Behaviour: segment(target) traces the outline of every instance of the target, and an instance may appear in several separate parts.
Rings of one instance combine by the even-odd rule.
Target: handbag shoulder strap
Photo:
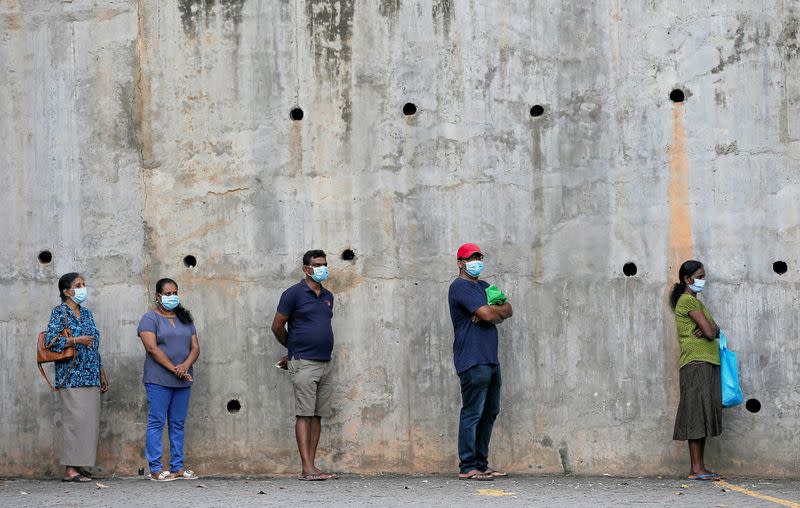
[[[51,390],[52,391],[59,391],[59,386],[54,387],[51,383],[48,377],[43,368],[41,363],[36,363],[39,369],[41,374],[44,378]],[[65,384],[70,375],[72,369],[74,365],[77,355],[72,357],[72,358],[67,372],[61,384],[61,388]]]
[[[69,311],[68,308],[64,310],[63,317],[64,327],[61,333],[55,336],[49,344],[45,345],[48,350],[55,342],[61,336],[68,337],[72,337],[72,330],[68,327],[67,312]]]

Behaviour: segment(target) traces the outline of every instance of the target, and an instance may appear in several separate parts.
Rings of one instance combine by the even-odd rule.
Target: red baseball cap
[[[457,255],[457,259],[463,259],[468,258],[475,253],[481,253],[481,249],[477,244],[471,243],[465,243],[458,248]]]

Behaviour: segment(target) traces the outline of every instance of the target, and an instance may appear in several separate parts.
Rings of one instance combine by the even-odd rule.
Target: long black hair
[[[703,264],[701,262],[694,260],[686,260],[680,267],[678,275],[679,281],[673,286],[670,297],[670,303],[671,307],[674,311],[680,296],[686,291],[686,285],[684,281],[685,277],[691,277],[694,273],[703,268]]]
[[[82,276],[76,272],[71,272],[61,276],[58,282],[59,296],[62,301],[66,301],[67,297],[68,296],[64,294],[64,290],[71,289],[71,284],[78,278]]]
[[[193,318],[189,310],[184,308],[180,303],[173,311],[180,322],[184,324],[189,324],[193,323]],[[169,278],[163,278],[158,280],[156,284],[156,293],[161,294],[165,285],[168,284],[174,284],[177,290],[178,286],[177,283],[173,280]]]

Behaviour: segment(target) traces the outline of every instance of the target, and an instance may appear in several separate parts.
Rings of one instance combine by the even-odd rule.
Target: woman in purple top
[[[148,408],[148,423],[146,435],[146,453],[152,481],[170,481],[178,479],[197,479],[198,475],[184,467],[183,455],[184,429],[193,378],[193,365],[199,357],[200,350],[196,330],[191,313],[180,305],[177,282],[165,277],[156,283],[155,309],[148,312],[141,319],[137,332],[146,350],[143,379],[147,394]],[[161,462],[162,452],[162,432],[166,420],[168,424],[170,447],[170,468],[165,470]]]

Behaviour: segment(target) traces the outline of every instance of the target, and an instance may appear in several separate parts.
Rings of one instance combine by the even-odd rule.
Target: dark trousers
[[[460,463],[460,472],[465,473],[476,469],[482,471],[486,470],[488,463],[488,449],[494,423],[500,409],[501,374],[499,365],[477,365],[459,374],[462,398],[462,406],[460,414],[458,441],[458,448]]]

